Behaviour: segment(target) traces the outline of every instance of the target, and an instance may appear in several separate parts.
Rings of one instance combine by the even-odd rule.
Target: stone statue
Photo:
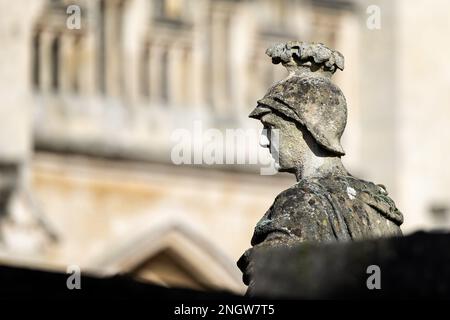
[[[249,287],[247,294],[251,294],[252,252],[255,247],[280,245],[287,246],[307,241],[322,242],[356,240],[388,236],[402,236],[400,227],[404,218],[383,186],[359,179],[348,173],[340,159],[345,153],[340,143],[340,139],[345,128],[347,115],[346,100],[340,88],[331,82],[331,77],[337,69],[344,70],[344,58],[342,54],[321,44],[298,42],[290,42],[275,45],[267,50],[266,54],[271,57],[274,64],[282,63],[289,71],[288,77],[274,84],[263,97],[249,116],[261,121],[265,128],[267,145],[278,166],[278,170],[295,174],[297,183],[277,196],[273,204],[257,224],[251,242],[253,248],[246,251],[237,263],[244,275],[243,280]],[[277,142],[273,138],[275,130],[278,136]]]

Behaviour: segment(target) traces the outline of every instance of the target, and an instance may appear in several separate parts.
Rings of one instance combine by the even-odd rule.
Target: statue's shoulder
[[[368,206],[383,216],[394,222],[398,225],[402,224],[403,220],[403,216],[396,206],[394,201],[391,199],[385,186],[368,181],[349,175],[338,175],[334,176],[322,177],[316,182],[326,190],[323,192],[330,194],[330,200],[348,208],[353,207],[357,207],[363,204]]]
[[[320,187],[315,180],[306,179],[300,181],[289,188],[283,191],[276,197],[272,206],[272,214],[276,213],[291,214],[295,213],[299,214],[304,213],[308,213],[319,209],[328,208],[330,204],[327,200],[324,189]]]

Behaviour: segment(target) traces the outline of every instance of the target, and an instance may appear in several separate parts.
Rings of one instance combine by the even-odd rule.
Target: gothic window
[[[285,21],[286,15],[286,7],[285,0],[275,0],[273,3],[273,9],[274,21],[277,27],[282,27]]]
[[[99,2],[98,31],[98,54],[97,61],[98,67],[97,71],[98,75],[98,85],[100,93],[115,96],[123,95],[125,86],[123,74],[123,40],[122,36],[123,30],[123,14],[125,9],[123,1],[110,1],[102,0]]]
[[[74,66],[70,85],[73,92],[78,93],[79,89],[80,67],[81,67],[80,62],[80,57],[76,55],[77,52],[81,52],[83,50],[82,48],[83,42],[81,37],[77,36],[75,39],[74,44],[74,48],[73,48],[75,55],[73,55],[74,61]]]
[[[148,98],[150,94],[150,73],[149,66],[150,56],[150,52],[149,45],[144,45],[144,47],[142,51],[141,60],[141,66],[140,70],[141,74],[141,93],[143,96]]]
[[[105,74],[106,70],[106,51],[105,44],[106,40],[105,29],[105,0],[100,0],[99,7],[99,34],[98,57],[97,61],[98,69],[98,82],[99,90],[102,94],[106,93],[106,78]]]
[[[33,36],[32,53],[32,84],[34,88],[38,90],[40,86],[40,33],[38,32]]]
[[[57,35],[53,40],[51,47],[51,87],[54,91],[58,91],[59,87],[59,79],[60,61],[59,57],[60,45],[59,37]]]
[[[161,100],[163,103],[167,103],[169,99],[169,86],[170,84],[168,83],[169,79],[168,74],[169,70],[168,69],[168,51],[166,47],[163,51],[161,59],[161,96]]]
[[[182,90],[181,95],[182,99],[182,103],[190,103],[190,97],[191,99],[190,92],[191,88],[190,81],[192,75],[190,73],[190,64],[192,63],[191,59],[192,49],[188,47],[186,47],[183,51],[183,59],[181,75],[182,74],[181,80],[182,78]]]
[[[156,17],[163,18],[171,20],[176,20],[181,19],[181,18],[183,14],[183,0],[156,0],[154,10],[155,8],[155,13]]]

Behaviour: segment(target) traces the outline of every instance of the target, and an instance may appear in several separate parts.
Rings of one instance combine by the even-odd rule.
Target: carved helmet
[[[346,100],[340,88],[331,82],[331,77],[337,69],[344,70],[344,58],[341,53],[330,49],[322,44],[295,42],[288,43],[278,44],[270,48],[266,52],[272,59],[273,64],[281,63],[289,70],[289,76],[273,85],[262,99],[258,100],[258,106],[249,114],[251,118],[260,119],[263,115],[274,111],[280,113],[302,125],[309,131],[318,144],[334,154],[341,155],[345,153],[340,143],[340,139],[345,128],[347,116]]]

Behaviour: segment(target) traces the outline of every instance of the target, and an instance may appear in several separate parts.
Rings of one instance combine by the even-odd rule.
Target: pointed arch
[[[198,289],[226,289],[236,292],[242,293],[245,288],[242,283],[240,274],[234,261],[222,253],[220,249],[205,237],[200,234],[192,223],[178,217],[174,219],[168,219],[144,230],[125,240],[119,239],[117,244],[111,244],[110,247],[115,249],[92,265],[92,268],[107,270],[112,273],[128,273],[139,278],[143,278],[162,285],[171,286],[185,286]],[[165,273],[161,267],[163,262],[173,273]]]

